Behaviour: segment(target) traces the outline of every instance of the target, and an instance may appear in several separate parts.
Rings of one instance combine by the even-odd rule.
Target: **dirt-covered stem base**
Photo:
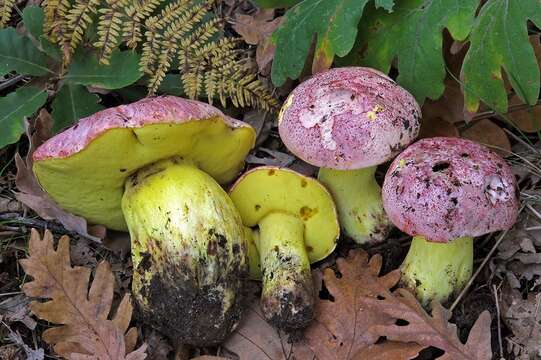
[[[313,317],[314,291],[309,259],[304,245],[304,224],[298,217],[284,213],[276,212],[268,215],[259,222],[260,237],[259,242],[259,249],[263,279],[263,288],[261,302],[264,315],[273,326],[287,330],[299,329],[307,326]]]
[[[336,170],[322,167],[319,171],[318,178],[327,188],[331,192],[336,204],[341,227],[346,236],[351,237],[357,244],[373,243],[377,243],[385,240],[391,225],[384,211],[381,196],[381,188],[375,179],[374,175],[376,170],[375,166],[366,168],[354,170]]]
[[[401,267],[401,282],[413,291],[421,303],[427,307],[433,299],[443,303],[462,289],[471,277],[473,265],[473,237],[460,237],[448,243],[427,242],[423,236],[414,236],[409,251]]]
[[[140,170],[127,180],[122,201],[122,209],[130,232],[132,244],[133,277],[132,290],[138,314],[144,322],[153,326],[176,342],[198,346],[214,345],[224,341],[238,323],[242,309],[240,298],[242,281],[248,277],[247,254],[243,227],[239,214],[227,194],[209,175],[192,165],[177,158],[156,162]]]

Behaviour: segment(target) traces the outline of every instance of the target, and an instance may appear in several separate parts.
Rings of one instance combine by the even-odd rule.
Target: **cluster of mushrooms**
[[[286,147],[299,158],[320,168],[317,180],[285,168],[257,167],[237,178],[256,139],[253,127],[231,118],[206,103],[169,96],[150,98],[98,112],[46,142],[33,153],[34,171],[41,185],[62,208],[114,230],[128,230],[131,236],[133,271],[132,291],[140,318],[176,341],[197,346],[219,344],[235,329],[243,313],[243,286],[248,278],[262,280],[261,306],[267,320],[278,328],[291,331],[307,326],[314,316],[314,288],[309,264],[327,257],[334,250],[341,231],[360,245],[384,241],[392,224],[414,237],[408,254],[401,267],[402,281],[426,305],[433,299],[444,302],[466,284],[473,270],[473,237],[512,227],[518,212],[516,183],[509,166],[498,155],[477,143],[457,138],[429,138],[415,142],[420,126],[420,108],[412,96],[384,74],[370,68],[349,67],[320,72],[298,86],[288,97],[279,115],[279,133]],[[374,178],[376,167],[394,158],[381,189]],[[236,179],[228,194],[223,188]]]

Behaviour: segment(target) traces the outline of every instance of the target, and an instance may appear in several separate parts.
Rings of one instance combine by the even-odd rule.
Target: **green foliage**
[[[335,55],[344,56],[350,52],[355,42],[357,34],[357,26],[364,8],[368,0],[305,0],[287,12],[283,23],[273,36],[277,46],[272,69],[272,82],[280,87],[288,77],[294,79],[298,78],[304,66],[314,35],[317,35],[317,41],[312,69],[316,72],[330,67]]]
[[[528,18],[541,28],[541,3],[537,0],[489,0],[482,8],[475,22],[470,38],[471,44],[463,65],[465,100],[467,108],[471,111],[477,110],[480,99],[486,102],[500,112],[505,112],[508,106],[507,97],[502,78],[502,67],[506,71],[507,77],[517,94],[527,103],[531,105],[535,104],[538,98],[540,85],[539,67],[531,45],[528,40],[527,22]]]
[[[395,6],[393,13],[389,14],[384,11],[368,11],[363,18],[363,26],[369,31],[362,31],[357,42],[357,49],[366,49],[359,60],[365,65],[379,69],[387,74],[394,59],[398,59],[398,82],[415,95],[418,100],[422,102],[427,97],[437,100],[444,90],[443,81],[446,75],[445,65],[442,53],[443,29],[447,28],[454,38],[458,40],[464,40],[468,35],[474,20],[475,11],[478,5],[478,0],[404,0]]]
[[[507,110],[507,96],[502,78],[503,68],[516,93],[527,103],[534,104],[537,100],[539,92],[539,68],[527,35],[527,23],[528,19],[541,28],[541,7],[538,0],[487,0],[478,13],[481,0],[399,0],[373,0],[365,7],[368,0],[353,1],[343,0],[304,0],[286,13],[285,20],[273,35],[277,46],[272,72],[272,81],[280,86],[288,77],[294,79],[299,76],[304,66],[314,35],[317,39],[312,71],[319,71],[330,67],[333,61],[339,65],[360,65],[369,66],[388,72],[393,64],[397,64],[399,75],[397,81],[415,95],[420,103],[426,98],[437,99],[443,94],[446,69],[442,48],[444,28],[448,30],[453,39],[471,43],[462,68],[466,105],[471,111],[476,110],[481,99],[501,113]],[[335,55],[345,58],[335,60]]]
[[[7,28],[0,31],[0,76],[4,75],[12,71],[25,75],[33,75],[38,76],[53,73],[48,67],[46,55],[40,51],[32,44],[31,40],[18,34],[14,28]]]
[[[104,109],[104,107],[98,103],[100,98],[96,95],[89,92],[88,91],[85,86],[74,84],[67,82],[60,89],[52,103],[52,116],[54,121],[53,130],[55,133],[71,125],[78,120],[82,118]]]
[[[40,108],[44,105],[47,99],[47,92],[35,87],[28,86],[28,87],[19,88],[17,91],[11,93],[4,97],[0,97],[0,148],[18,141],[20,137],[24,132],[24,118],[32,115]]]
[[[131,51],[121,51],[117,50],[112,53],[108,66],[99,63],[96,57],[91,54],[81,51],[76,54],[67,74],[65,80],[84,85],[89,85],[105,89],[118,89],[129,85],[141,78],[142,73],[139,69],[139,62],[140,58],[138,54]]]
[[[40,7],[32,5],[33,6],[28,6],[24,8],[22,16],[24,25],[28,32],[37,40],[39,40],[43,33],[43,29],[44,15],[43,11]]]

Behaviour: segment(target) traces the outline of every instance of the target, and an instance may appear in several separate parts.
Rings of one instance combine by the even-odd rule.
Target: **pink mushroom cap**
[[[295,88],[291,93],[282,108],[279,119],[279,133],[284,143],[293,154],[313,165],[341,170],[358,169],[378,165],[391,159],[416,138],[419,132],[421,111],[414,97],[384,74],[376,70],[362,67],[345,67],[332,69],[315,75]]]
[[[382,190],[383,204],[389,218],[398,228],[412,236],[420,235],[433,242],[448,242],[460,237],[468,236],[473,237],[510,228],[515,222],[518,215],[519,202],[516,181],[509,165],[498,155],[482,145],[465,139],[438,137],[423,139],[411,145],[394,160],[387,172]]]

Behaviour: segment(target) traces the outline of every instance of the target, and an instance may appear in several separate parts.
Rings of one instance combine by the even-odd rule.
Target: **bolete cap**
[[[329,192],[315,179],[307,177],[292,170],[277,167],[263,166],[247,172],[238,179],[230,190],[230,196],[238,210],[245,226],[252,227],[256,226],[262,218],[273,212],[284,212],[299,217],[305,224],[304,239],[308,256],[311,262],[319,261],[327,256],[334,250],[340,233],[335,205]],[[251,274],[259,273],[256,268],[259,263],[250,259]]]
[[[382,191],[384,207],[391,221],[401,230],[413,236],[420,235],[430,241],[439,242],[448,242],[456,238],[467,236],[472,237],[510,228],[515,222],[518,214],[518,202],[515,178],[508,164],[498,155],[482,145],[465,139],[438,137],[423,139],[410,146],[394,160],[387,172]]]
[[[121,202],[126,178],[141,168],[158,160],[175,156],[193,163],[221,183],[231,181],[241,169],[245,157],[254,144],[255,132],[251,126],[226,116],[219,110],[205,103],[169,96],[142,99],[134,103],[104,110],[81,120],[75,125],[45,142],[33,154],[34,165],[33,169],[41,185],[60,206],[73,213],[84,217],[91,222],[105,225],[111,229],[125,230],[126,226],[121,208]]]
[[[418,136],[421,112],[419,106],[413,96],[387,76],[377,70],[361,67],[345,67],[332,69],[315,75],[295,88],[290,94],[282,108],[279,118],[279,133],[284,143],[296,156],[313,165],[341,170],[356,169],[377,165],[388,161]]]

